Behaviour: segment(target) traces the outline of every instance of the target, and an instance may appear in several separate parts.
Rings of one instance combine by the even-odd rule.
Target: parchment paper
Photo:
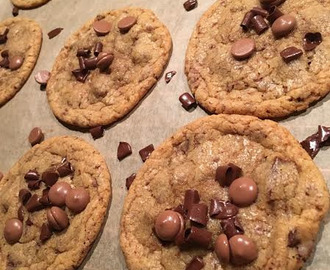
[[[108,269],[118,270],[127,268],[119,244],[119,230],[120,218],[123,202],[126,195],[125,180],[132,173],[137,171],[142,164],[138,151],[142,148],[152,143],[156,146],[182,126],[207,114],[202,109],[198,108],[191,113],[184,110],[178,100],[179,95],[189,90],[184,73],[184,60],[186,47],[191,34],[196,23],[200,17],[215,0],[200,0],[198,8],[189,12],[185,11],[182,5],[185,0],[60,0],[53,0],[45,5],[36,9],[21,11],[19,15],[35,19],[42,26],[44,40],[37,64],[32,74],[24,86],[15,97],[0,109],[0,171],[6,173],[11,167],[30,147],[27,138],[31,129],[36,126],[41,127],[47,138],[59,135],[75,135],[83,138],[92,144],[103,154],[111,171],[113,194],[112,202],[105,226],[93,248],[80,268],[85,270]],[[171,59],[166,71],[176,70],[177,74],[167,86],[163,77],[156,86],[129,115],[106,130],[103,138],[94,141],[89,133],[84,133],[68,129],[55,118],[47,103],[46,93],[39,90],[39,86],[34,80],[33,76],[37,71],[42,69],[51,70],[54,60],[67,38],[87,21],[100,12],[126,6],[137,6],[153,10],[162,22],[166,24],[172,36],[173,42],[173,51]],[[330,126],[330,95],[313,106],[305,112],[281,121],[282,125],[289,129],[298,140],[302,140],[307,136],[317,131],[317,124]],[[330,269],[330,219],[328,215],[320,237],[315,254],[306,269],[312,270],[323,270]],[[320,151],[315,160],[327,181],[329,186],[330,182],[329,149]],[[120,162],[116,159],[116,152],[119,141],[126,141],[131,144],[133,151],[132,155]],[[11,17],[12,6],[9,0],[0,0],[0,21]],[[64,27],[62,33],[50,41],[46,33],[57,27]]]

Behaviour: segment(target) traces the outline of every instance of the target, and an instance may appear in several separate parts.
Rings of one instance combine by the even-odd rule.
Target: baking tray
[[[125,261],[120,248],[119,239],[121,211],[126,194],[125,179],[132,173],[137,171],[142,164],[138,151],[142,148],[152,143],[156,146],[182,126],[207,114],[202,109],[198,108],[191,112],[184,111],[178,100],[179,95],[189,90],[184,72],[184,62],[186,46],[195,25],[203,13],[213,4],[215,0],[200,0],[198,7],[190,12],[186,12],[182,5],[185,0],[160,0],[156,1],[146,0],[99,0],[95,1],[87,0],[53,0],[36,9],[26,10],[21,10],[19,15],[35,19],[43,29],[43,42],[41,52],[34,71],[22,89],[18,92],[16,96],[0,109],[0,171],[7,172],[11,167],[30,147],[27,138],[31,129],[36,126],[42,127],[46,138],[61,135],[73,135],[81,137],[92,144],[103,154],[110,169],[112,177],[113,196],[111,205],[104,228],[88,256],[80,268],[86,270],[112,269],[117,270],[126,269]],[[90,134],[72,130],[64,126],[54,117],[47,102],[46,93],[40,90],[39,86],[34,80],[33,76],[37,71],[42,69],[51,70],[54,60],[68,37],[88,20],[100,12],[127,6],[134,6],[151,9],[168,28],[172,36],[173,42],[173,52],[166,71],[174,70],[178,72],[168,85],[162,77],[154,88],[131,113],[107,129],[103,138],[94,141]],[[330,126],[330,119],[327,113],[330,109],[330,95],[306,111],[281,121],[282,125],[289,129],[299,141],[316,131],[318,124]],[[322,238],[318,242],[316,252],[305,268],[311,270],[326,270],[330,268],[330,219],[328,215],[324,226],[321,231]],[[330,168],[329,159],[330,149],[323,149],[314,160],[322,172],[329,186],[330,180]],[[116,158],[117,147],[120,141],[126,141],[131,144],[133,151],[132,155],[120,162]],[[0,0],[0,21],[11,17],[12,6],[9,0]],[[49,40],[46,33],[57,27],[65,28],[57,37]]]

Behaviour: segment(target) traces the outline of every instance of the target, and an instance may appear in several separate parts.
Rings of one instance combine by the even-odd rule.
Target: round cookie
[[[75,269],[82,262],[101,229],[111,197],[111,178],[105,160],[95,148],[80,138],[69,136],[63,136],[49,139],[31,149],[14,165],[0,182],[0,269]],[[85,189],[90,197],[86,208],[79,213],[70,211],[68,207],[61,207],[65,212],[53,207],[50,213],[51,206],[30,213],[26,210],[33,205],[30,202],[34,195],[20,208],[19,190],[25,189],[41,197],[45,188],[45,183],[41,183],[39,189],[29,190],[27,184],[31,182],[26,179],[36,179],[36,173],[31,171],[27,177],[26,172],[33,170],[37,171],[40,178],[44,178],[44,172],[48,171],[50,167],[56,167],[60,176],[57,183],[62,182],[69,183],[72,189]],[[20,218],[19,211],[23,216],[23,234],[17,243],[8,244],[4,237],[4,227],[7,220],[14,218]],[[47,229],[47,219],[48,217],[48,224],[62,230],[53,232],[47,236],[47,230],[41,234],[41,230]],[[73,166],[59,168],[58,164],[64,164],[63,158]],[[68,214],[69,224],[62,216]],[[39,238],[43,234],[44,240]],[[20,196],[24,198],[21,191]]]
[[[33,8],[38,7],[48,2],[50,0],[11,0],[12,3],[17,7],[25,9]]]
[[[206,269],[299,269],[310,255],[315,243],[320,224],[328,210],[329,196],[325,181],[319,170],[297,141],[286,129],[271,121],[259,119],[251,116],[229,115],[218,115],[205,117],[185,126],[157,148],[139,171],[126,197],[121,220],[121,245],[129,269],[184,269],[196,255],[202,258]],[[243,268],[237,268],[233,264],[220,263],[212,249],[194,248],[181,250],[172,242],[164,244],[155,236],[154,228],[156,217],[167,209],[173,209],[182,203],[186,190],[193,189],[199,191],[200,201],[210,206],[210,199],[229,200],[228,187],[223,187],[215,180],[217,167],[232,163],[240,167],[243,175],[251,177],[258,186],[258,196],[256,202],[247,207],[240,207],[237,216],[245,231],[244,235],[254,242],[258,251],[257,259]],[[206,229],[212,232],[212,247],[218,235],[223,233],[218,219],[209,218]]]
[[[9,54],[9,59],[16,56],[23,57],[24,59],[22,66],[15,70],[12,70],[8,68],[0,67],[0,106],[4,105],[9,100],[20,90],[31,73],[38,58],[42,42],[42,31],[39,25],[31,19],[18,17],[20,18],[11,18],[4,21],[0,22],[0,35],[4,33],[6,29],[9,29],[6,42],[0,45],[0,52],[8,50]],[[1,55],[0,57],[0,62],[4,59]]]
[[[170,56],[172,45],[170,34],[168,30],[151,11],[138,8],[127,8],[119,10],[113,10],[99,15],[87,23],[70,38],[56,59],[47,86],[47,94],[49,103],[56,117],[69,124],[82,127],[90,127],[110,124],[124,116],[133,109],[133,108],[153,86],[161,75]],[[89,60],[93,58],[94,46],[99,42],[103,43],[103,51],[113,56],[108,59],[109,71],[104,72],[101,68],[91,69],[85,82],[78,81],[71,72],[80,67],[77,55],[78,49],[89,49],[91,53]],[[131,20],[132,25],[126,25],[118,23],[127,17],[134,17],[138,21]]]
[[[297,21],[297,25],[293,31],[284,37],[276,39],[270,28],[260,35],[253,30],[244,32],[240,25],[245,13],[261,3],[256,0],[248,0],[244,1],[236,0],[230,1],[226,0],[216,2],[202,17],[198,23],[191,37],[186,54],[185,70],[190,88],[196,99],[207,111],[218,114],[223,113],[230,114],[235,113],[252,115],[265,118],[283,117],[308,108],[312,102],[319,100],[330,92],[330,30],[328,26],[330,22],[330,0],[321,1],[311,0],[304,1],[288,0],[278,8],[285,14],[293,15]],[[235,60],[230,53],[232,45],[241,38],[251,38],[255,40],[256,46],[256,51],[249,59],[241,61]],[[323,40],[314,50],[304,52],[303,47],[303,41],[305,34],[321,32]],[[303,50],[303,54],[299,59],[286,63],[280,56],[281,51],[292,46]]]

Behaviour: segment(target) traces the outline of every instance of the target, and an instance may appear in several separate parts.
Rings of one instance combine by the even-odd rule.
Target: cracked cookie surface
[[[328,211],[329,195],[323,176],[308,155],[293,136],[284,128],[269,120],[262,120],[249,116],[227,115],[218,115],[205,117],[185,126],[156,149],[137,174],[125,201],[121,222],[121,245],[129,269],[179,269],[184,269],[194,256],[203,256],[206,270],[237,269],[299,269],[312,252],[321,221]],[[155,219],[160,212],[177,206],[182,202],[186,189],[197,189],[202,201],[208,205],[211,199],[228,200],[228,188],[223,188],[214,180],[217,167],[231,162],[242,168],[244,176],[249,176],[256,182],[259,192],[256,202],[251,206],[239,209],[238,217],[247,235],[256,243],[259,254],[257,259],[252,263],[243,267],[220,263],[213,251],[195,248],[181,251],[173,244],[162,245],[153,232]],[[213,243],[218,235],[222,232],[219,220],[210,219],[206,228],[213,233]],[[296,230],[300,243],[294,247],[288,247],[288,234]]]
[[[121,118],[131,111],[143,97],[153,86],[161,75],[170,56],[172,45],[171,37],[167,29],[151,11],[138,8],[128,8],[120,10],[114,10],[99,15],[76,32],[68,41],[56,59],[47,88],[48,101],[56,117],[69,124],[82,127],[89,127],[110,124]],[[93,70],[84,83],[78,82],[71,72],[80,66],[76,56],[78,48],[88,48],[92,50],[95,44],[99,41],[103,43],[103,52],[113,52],[114,58],[110,68],[110,74],[103,73],[98,70]],[[100,18],[112,24],[111,32],[104,36],[97,36],[92,26],[94,21]],[[133,16],[137,18],[137,23],[125,34],[120,33],[117,25],[120,20],[127,16]]]
[[[246,12],[256,6],[261,6],[257,0],[235,1],[220,0],[216,2],[202,17],[198,23],[191,37],[186,54],[185,70],[190,88],[200,105],[210,112],[215,113],[233,113],[253,115],[263,118],[283,117],[295,112],[303,110],[309,107],[311,103],[324,97],[330,90],[330,1],[302,0],[304,1],[288,0],[278,8],[284,13],[293,15],[297,21],[297,26],[295,30],[284,38],[275,39],[270,29],[259,36],[252,30],[245,33],[241,29],[240,24]],[[280,52],[286,48],[292,46],[303,48],[303,38],[307,32],[321,32],[324,41],[312,51],[306,52],[298,59],[287,64],[281,59]],[[253,38],[256,43],[256,52],[250,59],[242,61],[234,60],[230,53],[231,46],[235,41],[246,37]]]
[[[49,139],[39,145],[35,146],[24,155],[10,170],[0,182],[0,269],[31,269],[36,270],[49,269],[75,269],[81,263],[97,236],[104,220],[111,195],[111,178],[105,161],[98,151],[83,140],[76,137],[64,136]],[[69,216],[70,224],[68,228],[61,232],[55,232],[50,239],[43,243],[39,239],[41,225],[47,221],[46,211],[42,210],[28,214],[25,210],[24,230],[20,241],[13,245],[9,245],[4,238],[3,231],[6,220],[17,217],[17,211],[20,205],[18,195],[20,189],[27,188],[24,176],[29,170],[34,169],[39,172],[43,172],[52,165],[60,163],[63,156],[67,158],[75,170],[73,176],[67,176],[60,179],[61,182],[66,182],[75,187],[84,187],[90,193],[90,201],[85,210],[75,215],[67,209],[65,210]],[[25,222],[28,217],[34,225],[26,226]],[[43,188],[32,192],[40,196]]]
[[[0,35],[4,32],[7,27],[9,29],[7,42],[3,44],[0,44],[0,52],[7,50],[9,51],[9,57],[14,56],[19,56],[24,57],[24,61],[21,67],[16,70],[7,69],[0,67],[0,106],[4,104],[12,98],[22,87],[32,71],[38,58],[42,42],[42,31],[39,25],[33,20],[26,18],[11,18],[4,21],[0,22]],[[0,61],[3,59],[0,55]]]

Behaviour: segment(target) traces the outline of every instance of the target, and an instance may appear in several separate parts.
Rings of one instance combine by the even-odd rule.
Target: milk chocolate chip
[[[34,77],[36,82],[40,84],[41,85],[46,85],[50,77],[50,72],[46,70],[42,70],[38,72],[37,72]]]
[[[225,264],[229,263],[230,257],[230,252],[228,240],[227,236],[224,234],[222,234],[218,236],[215,242],[215,246],[214,249],[217,256],[220,261],[220,262],[227,263]]]
[[[229,196],[233,203],[240,207],[246,207],[250,205],[255,201],[257,197],[258,189],[256,183],[251,178],[247,177],[241,177],[233,181],[229,188]]]
[[[267,19],[271,25],[277,18],[278,18],[284,15],[276,6],[272,6],[269,10],[269,17],[268,15]]]
[[[79,213],[84,210],[90,201],[90,197],[89,192],[82,187],[78,187],[78,188],[68,190],[65,200],[65,203],[68,208],[75,213]]]
[[[294,16],[287,14],[284,15],[276,19],[272,25],[271,29],[275,37],[278,38],[283,37],[287,35],[295,28],[296,24],[296,20]]]
[[[6,240],[9,244],[13,244],[17,243],[20,239],[23,233],[23,225],[21,221],[18,219],[14,218],[6,221],[4,229],[4,236]]]
[[[114,57],[112,53],[101,52],[98,56],[97,59],[96,67],[100,69],[101,71],[105,71],[109,69],[109,67],[113,61]]]
[[[69,223],[69,220],[67,215],[65,211],[64,212],[61,208],[54,206],[47,211],[47,219],[50,226],[54,229],[59,231],[63,230],[68,227]]]
[[[125,17],[118,22],[118,27],[121,33],[127,33],[137,22],[137,21],[136,17],[132,16],[129,16]]]
[[[50,202],[54,205],[59,206],[64,206],[65,204],[66,197],[69,190],[71,190],[71,186],[68,183],[64,182],[57,182],[56,184],[51,187],[48,194]]]
[[[182,216],[178,213],[171,210],[166,210],[158,215],[155,222],[155,230],[157,235],[161,240],[166,241],[173,241],[184,225],[184,222]]]
[[[13,71],[19,69],[22,65],[24,61],[24,58],[20,56],[14,56],[10,58],[9,59],[9,69]]]
[[[98,20],[93,23],[93,28],[97,35],[99,36],[103,36],[107,34],[111,31],[111,24],[108,22],[104,20]]]
[[[231,52],[232,56],[237,60],[243,60],[248,58],[252,56],[256,49],[255,41],[253,39],[249,38],[243,38],[239,40],[238,40],[232,45]]]
[[[255,244],[250,238],[245,235],[236,235],[231,238],[230,237],[229,243],[231,255],[231,262],[236,265],[244,265],[249,263],[255,260],[258,256],[258,252],[257,248]]]

